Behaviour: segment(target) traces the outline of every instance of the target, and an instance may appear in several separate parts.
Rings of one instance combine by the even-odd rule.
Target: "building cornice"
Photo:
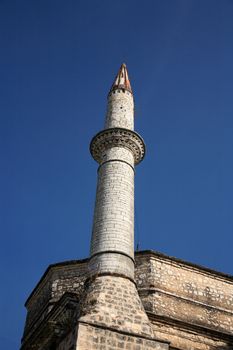
[[[137,262],[137,257],[152,257],[156,259],[164,260],[172,264],[176,264],[177,266],[181,266],[185,268],[191,269],[209,276],[215,277],[230,283],[233,284],[233,277],[232,275],[221,272],[190,262],[174,257],[165,254],[157,251],[148,250],[139,251],[135,252],[135,258]],[[44,282],[52,269],[58,269],[67,266],[86,264],[90,259],[86,257],[85,259],[75,260],[70,260],[62,262],[55,263],[48,266],[44,273],[37,284],[28,297],[25,303],[26,308],[30,300]]]

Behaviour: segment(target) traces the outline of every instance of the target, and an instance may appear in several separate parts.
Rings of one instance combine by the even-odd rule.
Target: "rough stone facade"
[[[233,293],[233,277],[229,276],[189,263],[157,253],[149,252],[143,252],[137,256],[136,263],[136,278],[139,294],[148,315],[154,326],[154,330],[160,339],[171,341],[171,346],[181,349],[233,349],[233,305],[232,301]]]
[[[30,328],[30,332],[36,329],[41,322],[45,319],[54,306],[66,292],[73,293],[79,295],[83,292],[84,288],[84,283],[86,279],[87,271],[87,260],[80,260],[78,264],[74,263],[71,261],[67,264],[55,264],[52,268],[48,268],[45,273],[34,292],[32,293],[33,297],[30,296],[26,302],[26,306],[28,311],[25,326],[24,334],[25,336]]]
[[[233,332],[233,288],[232,280],[228,280],[219,275],[192,267],[179,263],[169,260],[162,260],[155,257],[151,258],[145,256],[141,266],[145,273],[139,272],[144,279],[139,278],[140,288],[140,295],[147,310],[157,314],[187,322],[191,322],[201,326],[204,325],[215,330]],[[139,267],[138,271],[142,270]]]
[[[123,277],[105,275],[107,276],[97,276],[94,281],[90,280],[86,288],[84,299],[82,306],[80,321],[83,321],[89,324],[98,325],[104,327],[108,326],[109,328],[117,330],[121,332],[135,334],[149,337],[153,337],[153,331],[138,294],[135,283]]]
[[[75,311],[68,324],[73,325],[72,320],[79,317],[82,327],[88,331],[98,344],[92,349],[115,349],[106,336],[105,331],[109,334],[114,334],[112,340],[120,334],[129,340],[129,344],[125,343],[123,349],[147,349],[147,347],[139,348],[140,333],[145,342],[150,338],[151,327],[154,335],[160,341],[156,344],[157,348],[161,342],[163,347],[169,343],[171,348],[186,350],[233,350],[233,334],[232,330],[233,318],[233,277],[151,251],[137,252],[135,258],[136,266],[135,270],[136,286],[141,301],[150,322],[149,327],[143,312],[140,316],[141,305],[135,293],[134,283],[121,277],[121,288],[116,289],[115,277],[108,276],[98,277],[103,280],[95,285],[85,282],[88,272],[88,260],[66,262],[50,266],[43,277],[30,296],[26,304],[28,315],[37,310],[34,316],[36,323],[36,328],[31,324],[26,325],[22,349],[30,349],[30,340],[35,336],[40,323],[45,322],[45,318],[40,318],[41,309],[49,310],[46,314],[47,318],[59,302],[68,292],[76,295]],[[73,340],[77,338],[78,330],[76,323],[71,331],[68,326],[64,333],[60,337],[59,332],[54,342],[59,350],[70,350],[74,348]],[[129,329],[134,328],[137,336],[130,341]],[[100,304],[96,305],[96,293],[101,294]],[[87,293],[88,297],[85,306],[82,302]],[[104,329],[104,325],[107,321],[110,329]],[[144,331],[139,332],[141,327],[145,327]],[[132,304],[132,300],[138,300],[138,302]],[[195,288],[190,289],[190,285],[195,285]],[[128,313],[128,318],[121,315]],[[87,311],[91,304],[91,312]],[[119,328],[118,323],[125,326]],[[81,342],[86,342],[85,336]],[[106,337],[105,343],[101,338]],[[131,327],[126,326],[128,321]]]
[[[166,350],[167,346],[166,342],[156,342],[151,339],[138,336],[131,336],[127,334],[123,334],[116,331],[87,324],[80,322],[78,326],[73,330],[75,331],[69,333],[66,338],[62,340],[58,347],[58,350],[74,349],[73,344],[75,339],[78,338],[77,349],[86,349],[107,350],[111,349],[115,350],[119,349],[134,350],[153,349],[162,350]]]
[[[114,330],[99,328],[95,326],[91,326],[87,324],[82,324],[82,322],[79,326],[79,330],[80,336],[77,346],[78,349],[88,349],[107,350],[111,349],[116,350],[124,349],[133,350],[155,349],[160,350],[167,350],[168,346],[166,342],[156,342],[154,339],[144,338],[138,335],[133,336],[128,334],[120,333]],[[68,350],[65,347],[64,350]]]

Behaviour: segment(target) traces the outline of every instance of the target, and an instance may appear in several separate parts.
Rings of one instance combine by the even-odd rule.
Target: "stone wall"
[[[73,292],[79,294],[77,295],[81,295],[83,291],[84,287],[84,283],[86,279],[87,271],[87,265],[85,264],[80,264],[72,266],[68,266],[64,269],[57,269],[56,272],[53,277],[53,281],[51,287],[51,297],[53,302],[59,300],[62,295],[66,292]]]
[[[83,298],[88,289],[86,314],[83,321],[94,325],[115,327],[116,332],[124,328],[127,333],[134,328],[139,336],[143,321],[148,328],[148,319],[144,316],[140,319],[140,309],[141,301],[147,313],[149,317],[152,332],[160,339],[171,342],[171,347],[187,350],[233,350],[233,304],[232,300],[233,294],[233,278],[229,276],[158,253],[148,251],[146,252],[138,252],[135,257],[136,263],[135,273],[138,292],[141,300],[137,299],[136,292],[131,281],[125,278],[110,276],[101,276],[102,282],[92,285],[84,284],[87,274],[87,264],[88,260],[67,262],[50,266],[26,303],[28,310],[27,324],[24,333],[29,333],[39,325],[51,309],[65,292],[73,292]],[[97,294],[100,301],[98,307],[94,305]],[[132,300],[139,300],[137,306],[131,305]],[[88,312],[88,305],[92,306],[93,313]],[[107,343],[101,345],[102,349],[106,349]],[[116,284],[115,279],[122,283]]]
[[[187,328],[180,325],[175,322],[171,324],[166,323],[161,320],[159,321],[151,320],[155,333],[159,339],[170,342],[171,349],[194,350],[233,350],[233,345],[232,340],[226,338],[223,334],[215,335],[213,333],[204,331]]]
[[[32,298],[25,305],[27,308],[27,314],[24,333],[26,333],[27,332],[29,328],[31,328],[33,323],[37,323],[39,319],[43,319],[50,310],[49,304],[51,293],[51,291],[52,277],[50,273],[48,273],[45,278],[42,282],[40,286],[40,288],[36,289],[36,290]]]
[[[137,269],[136,269],[138,288],[143,303],[146,310],[155,314],[164,316],[190,324],[198,325],[223,332],[229,333],[233,332],[233,279],[218,273],[186,263],[165,256],[148,253],[137,257]]]
[[[168,350],[168,344],[165,342],[160,342],[153,339],[148,339],[138,336],[133,336],[129,334],[124,334],[113,330],[100,328],[95,326],[81,323],[79,324],[78,337],[77,349],[82,350],[92,349],[101,350],[123,350],[121,349],[130,350],[148,350],[152,349],[161,350]],[[68,350],[68,348],[58,349],[61,350]]]
[[[153,332],[148,318],[145,312],[141,301],[138,295],[135,284],[131,280],[117,276],[98,276],[89,282],[88,281],[83,299],[81,309],[81,316],[79,320],[89,324],[98,325],[102,327],[107,327],[121,331],[140,335],[153,337]]]
[[[51,310],[56,302],[58,301],[65,292],[74,292],[78,294],[82,294],[85,279],[87,274],[87,266],[86,261],[79,260],[81,261],[70,262],[52,265],[48,268],[45,274],[32,293],[26,302],[25,305],[27,309],[27,315],[24,333],[24,335],[28,332],[36,328],[38,324],[42,321]]]

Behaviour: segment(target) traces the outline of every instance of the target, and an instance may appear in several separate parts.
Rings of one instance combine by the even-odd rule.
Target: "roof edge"
[[[71,260],[55,263],[51,264],[47,267],[45,271],[30,294],[29,295],[25,302],[24,306],[27,307],[27,305],[30,300],[35,293],[38,288],[44,280],[47,275],[52,268],[56,267],[60,267],[70,265],[86,263],[89,261],[89,258],[85,258],[83,259],[75,260]]]
[[[197,270],[205,272],[224,279],[228,280],[233,283],[233,275],[232,275],[215,270],[198,264],[186,261],[182,259],[167,255],[163,253],[157,251],[151,250],[144,250],[140,251],[136,251],[135,254],[136,256],[145,255],[151,255],[155,257],[159,257],[164,259],[168,261],[173,261],[180,264],[185,265],[189,267],[195,268]],[[56,263],[52,264],[49,265],[36,285],[31,292],[25,302],[25,306],[26,308],[30,300],[44,280],[47,275],[52,268],[60,267],[70,265],[86,263],[89,261],[89,258],[83,258],[85,259],[74,260],[70,260]]]
[[[135,255],[153,255],[153,256],[162,258],[166,260],[173,261],[187,266],[192,267],[200,271],[201,270],[210,274],[215,275],[222,278],[230,280],[232,283],[233,281],[233,275],[232,275],[222,272],[206,267],[205,266],[194,263],[178,258],[156,251],[152,250],[141,250],[143,251],[139,251],[135,252]]]

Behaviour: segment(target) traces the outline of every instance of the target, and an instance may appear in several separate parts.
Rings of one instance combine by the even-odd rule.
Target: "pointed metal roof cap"
[[[128,75],[127,69],[125,64],[123,63],[120,68],[112,86],[109,93],[110,93],[115,90],[120,89],[130,91],[128,92],[132,93],[132,91]]]

